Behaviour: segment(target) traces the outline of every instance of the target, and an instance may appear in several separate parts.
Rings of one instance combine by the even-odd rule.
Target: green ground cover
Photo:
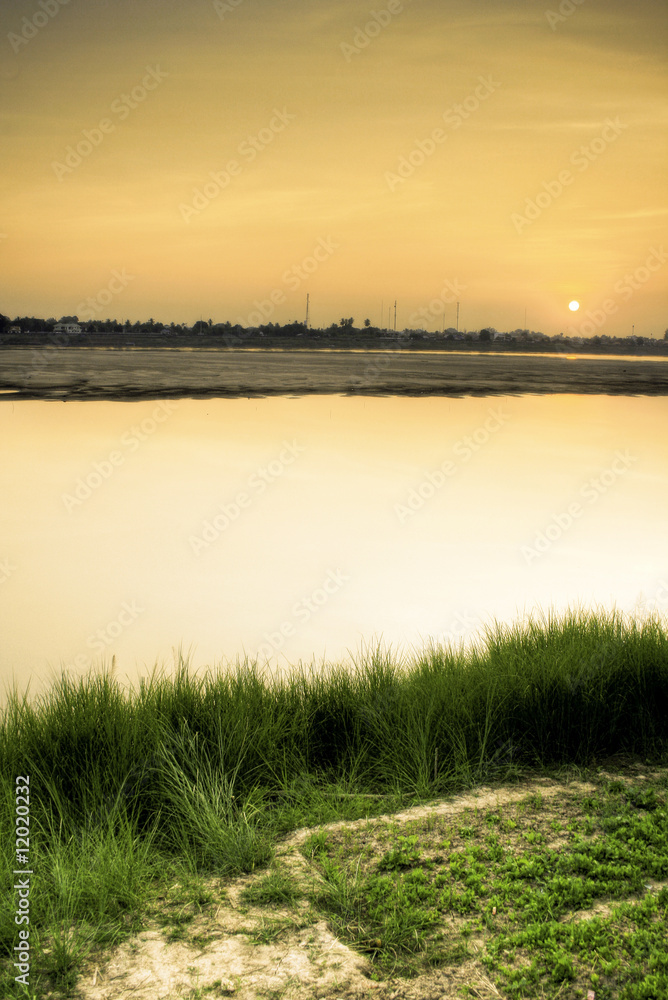
[[[583,998],[590,988],[600,1000],[649,1000],[668,996],[668,774],[636,782],[599,779],[597,792],[584,798],[576,791],[551,800],[537,794],[493,810],[467,810],[455,817],[436,817],[315,836],[303,847],[322,873],[322,886],[315,897],[343,937],[370,955],[384,974],[414,975],[435,965],[455,963],[476,954],[505,997]],[[271,891],[270,875],[263,885]]]

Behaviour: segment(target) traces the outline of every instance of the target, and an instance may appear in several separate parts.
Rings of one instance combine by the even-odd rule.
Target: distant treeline
[[[13,320],[0,314],[0,343],[9,346],[43,345],[68,346],[190,346],[240,348],[277,346],[306,348],[328,347],[396,349],[410,348],[465,349],[511,351],[569,351],[576,352],[668,355],[668,329],[662,339],[639,336],[613,337],[603,334],[588,336],[563,334],[548,336],[539,331],[524,329],[500,332],[491,327],[463,332],[450,328],[438,333],[421,329],[388,330],[372,326],[367,319],[362,327],[356,327],[351,317],[325,328],[312,328],[296,321],[284,324],[268,323],[254,327],[200,320],[190,326],[174,323],[167,325],[152,318],[145,322],[121,322],[114,319],[81,321],[75,316],[53,318],[17,317]]]

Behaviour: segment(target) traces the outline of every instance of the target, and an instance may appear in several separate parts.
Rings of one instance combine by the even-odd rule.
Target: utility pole
[[[457,309],[456,328],[457,333],[459,329],[459,318],[460,304],[461,303],[457,302]]]
[[[397,325],[397,302],[395,299],[394,306],[394,330],[396,333]]]
[[[308,330],[309,324],[309,304],[310,296],[307,292],[306,309],[305,329]]]
[[[380,329],[382,329],[384,318],[384,300],[381,300],[381,312]]]

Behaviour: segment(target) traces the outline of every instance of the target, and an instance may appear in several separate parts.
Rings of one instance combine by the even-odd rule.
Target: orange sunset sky
[[[272,322],[303,319],[308,292],[313,326],[328,325],[346,315],[378,324],[396,298],[400,329],[424,306],[432,311],[426,329],[454,325],[457,298],[461,301],[460,328],[513,329],[526,326],[553,335],[605,309],[600,333],[662,337],[668,322],[666,67],[668,8],[662,0],[524,0],[378,0],[378,4],[324,0],[9,0],[0,12],[3,149],[0,189],[0,313],[49,317],[82,313],[82,304],[109,288],[114,298],[94,318],[243,321],[263,302]],[[576,317],[567,308],[572,298],[582,303]]]

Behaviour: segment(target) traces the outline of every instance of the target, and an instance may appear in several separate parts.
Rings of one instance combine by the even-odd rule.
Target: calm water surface
[[[193,666],[217,665],[248,653],[275,664],[341,658],[378,638],[406,649],[431,638],[443,641],[473,634],[494,617],[508,622],[535,608],[598,604],[630,610],[642,606],[668,612],[668,533],[665,526],[668,489],[667,398],[560,395],[481,398],[373,398],[332,396],[155,402],[0,402],[0,635],[0,683],[38,686],[64,667],[75,676],[115,655],[119,675],[134,678],[158,663],[172,666],[174,648],[190,649]]]

